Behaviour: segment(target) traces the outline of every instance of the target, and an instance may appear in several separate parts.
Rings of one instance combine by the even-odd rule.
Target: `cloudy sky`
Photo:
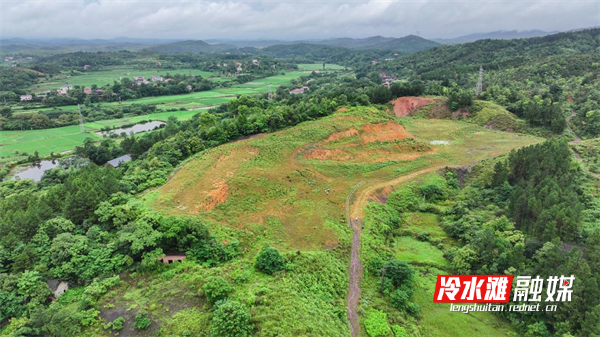
[[[577,0],[573,1],[541,0],[520,1],[516,0],[381,0],[377,1],[339,0],[320,1],[282,0],[218,1],[184,0],[180,1],[96,0],[0,0],[1,38],[19,37],[30,38],[65,37],[86,38],[108,38],[121,37],[191,39],[227,38],[232,39],[312,39],[334,37],[366,37],[376,35],[400,37],[418,32],[425,38],[448,38],[473,33],[500,30],[532,30],[559,31],[600,25],[600,0]]]

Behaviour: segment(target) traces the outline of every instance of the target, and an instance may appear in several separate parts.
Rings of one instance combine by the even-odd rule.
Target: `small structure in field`
[[[166,264],[170,264],[174,262],[180,262],[186,259],[186,254],[181,252],[166,252],[166,255],[158,258],[162,263]]]
[[[60,279],[51,279],[47,281],[46,282],[46,283],[54,295],[50,297],[52,301],[56,301],[57,298],[69,289],[69,287],[68,282],[64,281]]]
[[[116,168],[120,166],[121,163],[131,161],[131,156],[127,154],[117,158],[111,160],[107,162],[104,166],[108,166],[109,165]]]
[[[295,89],[290,91],[290,94],[302,94],[306,91],[308,91],[311,89],[307,86],[303,86],[302,88]]]
[[[154,75],[152,76],[151,77],[151,81],[156,81],[160,82],[165,80],[164,79],[162,76]]]
[[[32,99],[32,95],[20,95],[20,101],[22,102],[27,101],[31,101]]]
[[[252,60],[253,65],[257,66],[261,65],[260,64],[259,60],[255,59]]]
[[[92,89],[89,87],[85,87],[83,90],[83,92],[87,95],[91,94],[92,93]]]
[[[158,66],[162,66],[162,63],[159,61],[157,61],[156,64]]]
[[[91,66],[87,64],[83,66],[84,71],[85,70],[89,70]]]

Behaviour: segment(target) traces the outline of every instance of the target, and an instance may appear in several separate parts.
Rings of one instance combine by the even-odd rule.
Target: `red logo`
[[[507,303],[509,300],[513,277],[513,275],[438,275],[436,285],[433,301],[435,303]]]

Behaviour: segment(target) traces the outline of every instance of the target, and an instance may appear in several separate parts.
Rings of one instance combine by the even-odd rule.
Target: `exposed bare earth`
[[[439,99],[421,97],[407,96],[405,97],[400,97],[392,101],[391,102],[394,108],[394,114],[398,117],[404,117],[408,116],[411,111],[417,108],[425,106],[430,103],[435,101],[439,101]]]

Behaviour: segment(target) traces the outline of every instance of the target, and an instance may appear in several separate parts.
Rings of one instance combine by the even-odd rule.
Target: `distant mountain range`
[[[190,40],[116,37],[112,39],[71,39],[67,38],[47,39],[35,39],[9,38],[0,40],[2,47],[2,53],[52,54],[79,51],[106,51],[129,50],[133,51],[145,49],[153,51],[168,53],[242,53],[259,54],[264,52],[267,54],[284,55],[296,50],[301,54],[313,54],[325,51],[332,52],[331,48],[320,50],[318,46],[359,50],[382,50],[401,53],[412,53],[436,47],[441,44],[455,44],[472,42],[484,39],[499,39],[503,40],[536,37],[540,37],[556,33],[539,30],[517,31],[507,31],[502,30],[486,33],[477,33],[453,38],[429,40],[415,35],[409,35],[401,38],[377,36],[365,38],[340,38],[288,41],[282,40],[230,40],[224,39]],[[282,48],[291,45],[295,47]],[[270,48],[275,46],[279,48]]]
[[[377,36],[362,39],[344,38],[340,38],[316,41],[291,41],[285,42],[273,40],[274,41],[262,41],[262,43],[248,43],[232,41],[226,41],[229,43],[222,43],[210,44],[201,40],[194,40],[182,41],[161,45],[153,46],[145,49],[167,53],[213,53],[232,52],[239,51],[238,48],[243,48],[244,52],[255,53],[261,53],[261,50],[267,53],[274,52],[279,58],[293,50],[300,52],[300,55],[316,52],[326,46],[336,48],[363,50],[371,49],[386,50],[401,53],[411,53],[435,47],[440,44],[414,35],[410,35],[402,38],[392,38]],[[274,48],[278,46],[284,46],[286,47]]]
[[[539,30],[517,31],[518,30],[508,31],[501,30],[497,31],[485,33],[479,33],[471,34],[454,38],[446,39],[431,39],[434,41],[443,44],[455,44],[473,42],[478,40],[487,39],[495,39],[504,40],[526,38],[536,37],[540,37],[557,33],[557,31],[548,32]]]

